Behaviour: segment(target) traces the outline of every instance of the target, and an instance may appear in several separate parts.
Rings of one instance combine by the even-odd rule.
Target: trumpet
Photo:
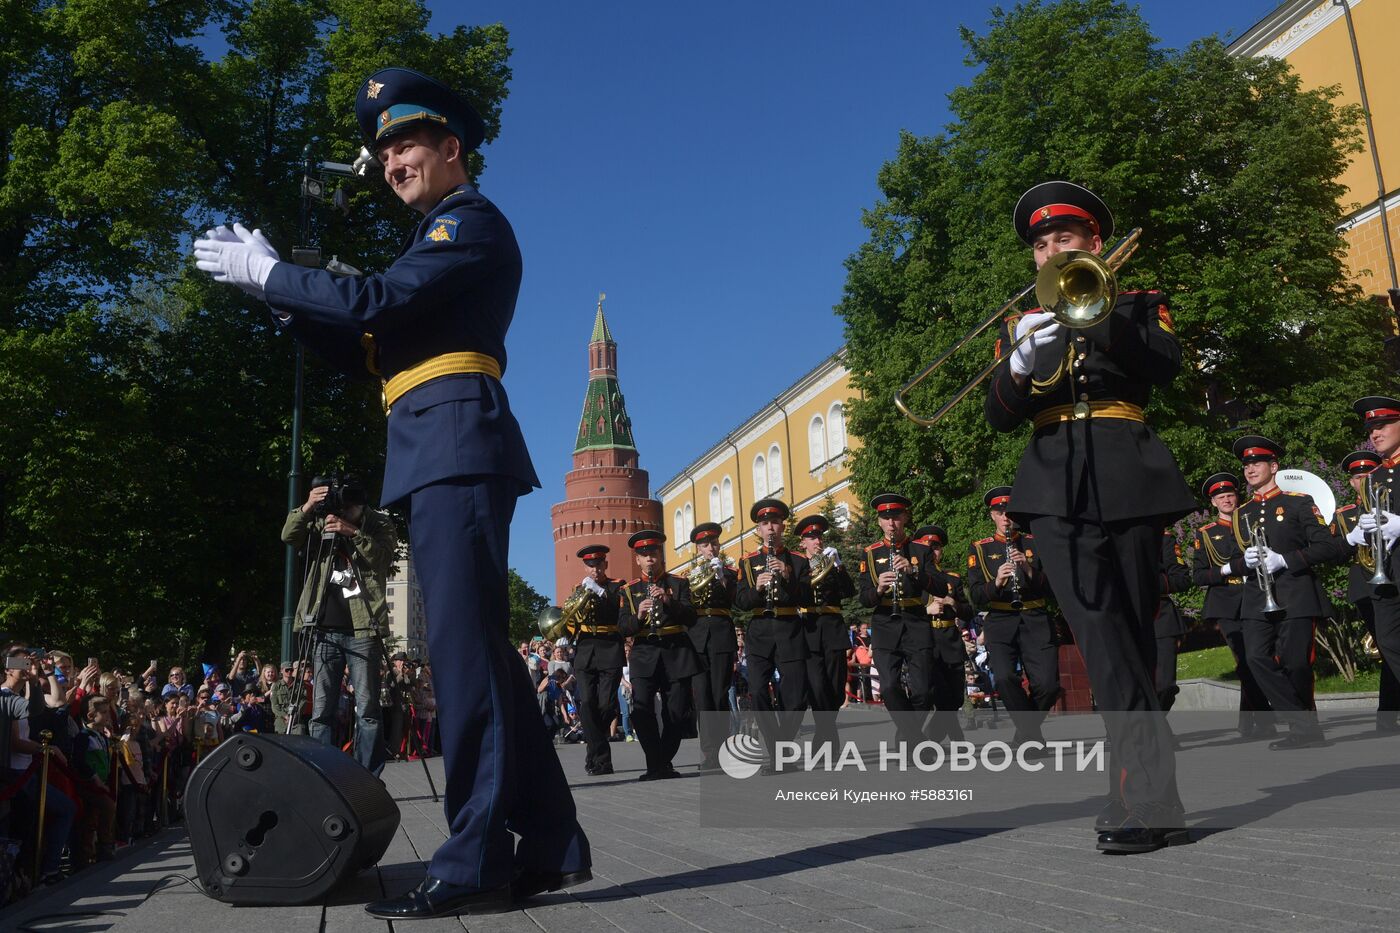
[[[1052,314],[1054,321],[1070,329],[1087,328],[1102,322],[1111,314],[1118,292],[1116,272],[1137,249],[1142,228],[1134,228],[1101,258],[1084,250],[1067,250],[1046,261],[1033,281],[1024,287],[926,367],[904,384],[894,395],[894,404],[899,411],[912,421],[926,427],[936,424],[980,384],[986,380],[1007,357],[1049,321],[1044,322],[1017,338],[996,358],[930,416],[920,415],[911,410],[906,400],[907,394],[944,365],[961,349],[989,328],[1034,290],[1040,308]]]
[[[1375,523],[1375,527],[1369,536],[1369,545],[1376,572],[1369,581],[1375,596],[1383,598],[1394,597],[1397,592],[1397,586],[1387,573],[1386,566],[1388,556],[1382,526],[1387,520],[1385,513],[1390,510],[1390,486],[1375,487],[1368,479],[1366,486],[1367,496]]]
[[[1268,548],[1266,519],[1262,514],[1257,524],[1250,527],[1250,543],[1260,558],[1255,567],[1257,585],[1263,594],[1265,603],[1263,613],[1266,620],[1276,621],[1286,616],[1286,610],[1275,602],[1273,575],[1262,556]]]

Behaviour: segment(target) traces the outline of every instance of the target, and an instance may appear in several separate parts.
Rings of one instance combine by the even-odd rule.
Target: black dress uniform
[[[812,602],[803,608],[801,617],[809,651],[807,663],[808,704],[813,711],[815,721],[814,744],[829,743],[836,741],[835,716],[844,703],[847,677],[847,653],[851,646],[849,630],[843,615],[842,601],[855,595],[855,585],[845,567],[838,560],[821,581],[811,583]],[[828,520],[822,515],[812,515],[797,522],[796,532],[799,539],[810,537],[820,538],[830,527]]]
[[[1179,691],[1176,674],[1177,640],[1186,630],[1181,614],[1168,594],[1186,591],[1192,586],[1191,574],[1185,563],[1174,534],[1169,529],[1163,533],[1161,557],[1162,572],[1160,604],[1155,620],[1156,641],[1156,662],[1155,683],[1159,702],[1163,711],[1170,710]]]
[[[748,684],[759,727],[771,756],[778,741],[792,740],[801,724],[801,715],[807,696],[807,666],[808,644],[798,610],[811,602],[810,567],[806,558],[779,545],[770,553],[766,547],[746,555],[740,563],[736,605],[752,614],[746,630],[745,652]],[[751,520],[786,520],[791,511],[778,499],[767,498],[754,503],[750,511]],[[771,590],[757,586],[758,576],[767,571],[769,556],[790,568],[790,576],[776,575]],[[775,669],[779,675],[777,691],[783,713],[775,716],[769,686]]]
[[[893,714],[930,710],[933,670],[933,635],[925,609],[929,597],[946,595],[946,583],[936,572],[929,547],[906,536],[897,541],[883,540],[866,547],[860,570],[860,602],[873,610],[870,624],[873,659],[879,675],[882,701],[895,720],[901,739],[911,743],[922,741],[921,724],[910,717]],[[912,566],[898,577],[898,602],[893,593],[880,591],[879,576],[892,568],[892,556],[900,553]],[[912,504],[905,496],[886,493],[871,500],[876,513],[899,510],[908,513]]]
[[[613,774],[609,733],[611,723],[619,716],[618,691],[625,659],[623,639],[617,628],[622,581],[606,579],[598,584],[605,592],[591,597],[591,623],[580,625],[575,633],[574,671],[579,691],[580,717],[586,745],[585,770],[590,775]],[[585,562],[604,558],[610,549],[604,545],[589,545],[579,550],[576,555]]]
[[[687,580],[664,572],[652,579],[635,579],[623,589],[618,625],[621,635],[634,638],[627,668],[633,689],[633,723],[648,765],[640,780],[650,780],[680,776],[671,765],[693,713],[691,679],[703,669],[687,631],[696,621]],[[658,618],[655,610],[642,619],[639,607],[647,599],[652,585],[661,586],[669,595]],[[631,536],[628,543],[634,549],[661,545],[665,540],[664,533],[646,529]],[[657,694],[662,696],[659,731],[656,704]]]
[[[1247,662],[1278,718],[1289,726],[1290,736],[1272,743],[1271,747],[1294,747],[1322,742],[1322,731],[1316,719],[1313,691],[1314,632],[1317,619],[1331,614],[1311,567],[1347,557],[1346,545],[1338,543],[1310,496],[1300,493],[1285,493],[1276,486],[1250,497],[1232,514],[1231,527],[1237,548],[1250,548],[1250,530],[1260,526],[1261,519],[1269,548],[1283,557],[1286,567],[1273,573],[1273,596],[1285,615],[1275,620],[1266,619],[1264,593],[1258,585],[1246,585],[1242,599],[1241,614]],[[1250,435],[1237,439],[1232,448],[1243,463],[1279,459],[1284,449],[1263,436]],[[1229,561],[1230,575],[1241,574],[1258,579],[1259,568],[1248,568],[1243,557]]]
[[[1034,427],[1013,482],[1014,519],[1033,534],[1056,600],[1075,637],[1109,733],[1111,756],[1111,801],[1120,796],[1130,814],[1112,839],[1100,839],[1100,847],[1121,852],[1146,851],[1166,843],[1164,829],[1181,822],[1181,806],[1175,783],[1174,741],[1163,717],[1141,715],[1159,710],[1153,681],[1161,530],[1197,507],[1171,454],[1148,425],[1143,413],[1153,386],[1170,384],[1180,367],[1181,356],[1165,294],[1159,291],[1121,292],[1107,318],[1094,326],[1059,333],[1035,351],[1033,372],[1018,385],[1008,361],[994,372],[985,401],[985,416],[996,431],[1016,431],[1029,420]],[[1046,182],[1025,192],[1013,213],[1016,232],[1030,246],[1037,236],[1068,224],[1079,224],[1101,237],[1111,237],[1113,218],[1102,201],[1084,188],[1067,182]],[[1009,347],[1020,316],[1012,314],[1002,324],[997,350]]]
[[[1273,733],[1268,701],[1247,663],[1240,612],[1243,594],[1247,581],[1243,575],[1221,576],[1220,568],[1228,562],[1242,568],[1243,552],[1236,543],[1230,520],[1217,520],[1196,530],[1193,542],[1192,583],[1205,589],[1202,617],[1207,624],[1215,624],[1233,655],[1236,675],[1241,685],[1239,731],[1246,738]],[[1202,488],[1203,497],[1208,501],[1222,492],[1238,492],[1238,485],[1232,473],[1217,473],[1207,479]]]
[[[733,681],[737,644],[732,612],[738,585],[738,574],[732,567],[723,566],[715,573],[713,581],[703,592],[692,591],[691,596],[697,618],[690,630],[690,637],[705,669],[692,679],[696,709],[699,715],[698,732],[703,757],[701,769],[719,768],[718,752],[728,734],[727,717],[729,707],[728,692]],[[695,526],[690,537],[693,543],[711,540],[718,541],[723,526],[710,522]]]
[[[1395,672],[1400,662],[1400,596],[1374,595],[1372,601],[1374,620],[1374,639],[1383,659],[1381,712],[1391,712],[1390,716],[1378,716],[1378,726],[1384,729],[1394,728],[1395,688],[1387,694],[1386,675],[1388,669],[1393,685]],[[1400,506],[1400,474],[1400,451],[1391,451],[1368,476],[1364,489],[1369,496],[1373,490],[1388,490],[1389,502],[1387,508],[1392,520]],[[1400,419],[1400,399],[1376,396],[1360,399],[1353,405],[1367,432]],[[1400,560],[1395,556],[1400,549],[1400,540],[1389,545],[1385,565],[1391,581],[1400,580]]]
[[[1009,538],[999,533],[972,543],[968,555],[968,588],[972,603],[987,613],[982,626],[997,693],[1013,718],[1016,728],[1015,742],[1042,741],[1041,726],[1046,714],[1059,697],[1058,649],[1052,620],[1046,607],[1050,591],[1034,536],[1015,533]],[[1002,565],[1009,561],[1008,548],[1020,550],[1028,559],[1029,573],[1022,572],[1018,582],[998,586],[995,581]],[[983,500],[990,509],[1009,508],[1011,487],[1001,486],[989,490]],[[1023,670],[1031,692],[1024,689],[1018,667]]]
[[[954,600],[952,606],[943,605],[938,613],[929,617],[932,643],[931,686],[930,701],[934,711],[924,728],[924,737],[932,741],[952,740],[961,742],[965,737],[957,716],[966,701],[965,676],[967,655],[961,629],[976,616],[976,611],[966,597],[961,576],[956,572],[942,568],[938,555],[947,544],[947,533],[941,526],[929,525],[916,530],[914,540],[928,546],[933,564],[933,573],[941,578],[948,596]]]

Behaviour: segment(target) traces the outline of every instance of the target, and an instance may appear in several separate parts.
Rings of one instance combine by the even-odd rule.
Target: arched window
[[[818,415],[813,417],[809,425],[809,454],[810,468],[815,470],[827,461],[825,425],[822,417]]]
[[[760,454],[755,457],[753,464],[754,496],[756,500],[766,497],[768,493],[768,475],[764,457]]]
[[[676,547],[680,547],[680,542],[685,539],[684,530],[683,517],[680,508],[674,512],[673,521],[673,537]]]
[[[709,494],[709,517],[711,521],[717,522],[723,520],[723,514],[721,508],[721,500],[720,489],[718,485],[712,485]]]
[[[733,517],[734,513],[733,490],[733,485],[730,477],[726,475],[722,480],[721,489],[721,520],[727,520]]]
[[[775,492],[783,488],[783,479],[781,463],[781,453],[778,445],[773,445],[769,451],[767,464],[768,486],[770,492]]]
[[[832,405],[828,413],[827,432],[827,442],[828,456],[834,458],[845,452],[847,447],[843,405],[839,402]]]
[[[677,548],[688,542],[690,534],[693,530],[694,526],[694,511],[691,503],[686,503],[684,507],[684,529],[677,544]]]

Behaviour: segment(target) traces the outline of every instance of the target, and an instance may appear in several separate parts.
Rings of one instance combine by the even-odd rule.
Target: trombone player
[[[1111,270],[1095,288],[1065,288],[1064,261],[1075,260],[1079,269],[1096,267],[1084,254],[1099,254],[1113,229],[1112,213],[1099,197],[1077,184],[1054,180],[1036,185],[1021,196],[1012,216],[1016,234],[1030,250],[1037,269],[1060,269],[1056,310],[1092,305],[1097,291],[1101,305],[1080,328],[1063,327],[1054,311],[1007,314],[1000,323],[997,360],[985,398],[984,413],[994,430],[1010,432],[1033,426],[1012,487],[1013,519],[1035,537],[1048,582],[1079,646],[1111,743],[1109,800],[1096,821],[1099,850],[1120,853],[1150,852],[1176,840],[1171,831],[1183,826],[1184,814],[1176,786],[1173,738],[1160,711],[1154,685],[1156,613],[1160,586],[1160,544],[1163,527],[1196,510],[1195,502],[1172,455],[1147,424],[1144,412],[1154,386],[1170,384],[1180,367],[1181,355],[1165,293],[1158,291],[1121,292],[1109,306]],[[1002,358],[1002,348],[1029,334],[1029,338]]]
[[[728,734],[728,696],[733,677],[738,645],[732,610],[737,591],[738,574],[727,565],[720,551],[721,524],[707,521],[693,528],[690,538],[698,553],[688,581],[698,621],[689,630],[690,637],[704,669],[692,679],[702,758],[699,771],[719,770],[719,750]]]
[[[1269,743],[1272,750],[1318,747],[1327,744],[1315,713],[1313,665],[1315,622],[1329,613],[1311,567],[1347,557],[1346,544],[1332,537],[1328,524],[1308,494],[1282,491],[1275,480],[1284,448],[1264,436],[1247,435],[1235,440],[1232,449],[1243,465],[1243,475],[1253,494],[1231,516],[1233,536],[1244,557],[1229,560],[1219,569],[1222,578],[1244,574],[1247,578],[1240,611],[1247,664],[1278,718],[1288,726],[1288,735]]]
[[[610,725],[619,715],[618,691],[624,660],[623,640],[617,628],[623,582],[607,577],[609,546],[591,543],[578,550],[577,555],[589,570],[575,594],[579,599],[578,616],[574,619],[576,651],[573,664],[579,690],[580,715],[586,744],[585,771],[590,776],[613,774],[609,735]],[[574,604],[575,596],[568,603]]]
[[[809,651],[807,666],[809,697],[814,720],[813,744],[835,743],[837,736],[835,724],[837,712],[844,704],[847,675],[846,655],[850,647],[850,636],[843,614],[842,601],[855,595],[855,586],[835,547],[825,545],[823,536],[831,527],[824,515],[814,514],[796,522],[796,532],[811,569],[811,604],[805,611],[803,625]]]
[[[1357,522],[1372,541],[1378,537],[1387,554],[1383,566],[1389,582],[1394,585],[1400,572],[1400,559],[1396,558],[1397,543],[1400,539],[1400,523],[1395,512],[1397,500],[1397,469],[1400,465],[1400,400],[1391,397],[1374,396],[1359,399],[1353,406],[1380,461],[1366,477],[1367,500],[1379,495],[1381,502],[1366,505],[1380,505],[1382,521],[1377,527],[1374,517],[1375,508],[1363,513]],[[1385,732],[1395,729],[1395,693],[1386,694],[1385,670],[1390,670],[1393,685],[1396,664],[1400,664],[1400,597],[1382,586],[1373,590],[1374,640],[1383,660],[1381,705],[1376,725]]]

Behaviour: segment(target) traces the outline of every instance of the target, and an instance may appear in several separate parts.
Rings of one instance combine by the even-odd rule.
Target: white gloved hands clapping
[[[223,226],[207,231],[205,237],[194,240],[193,249],[198,269],[212,274],[215,281],[234,284],[260,300],[264,297],[264,286],[273,268],[280,258],[277,252],[259,230],[249,230],[240,223],[235,223],[231,229]]]
[[[1061,326],[1049,312],[1037,312],[1024,315],[1016,325],[1014,339],[1019,340],[1034,328],[1034,334],[1022,342],[1011,355],[1010,367],[1013,374],[1019,376],[1027,376],[1034,370],[1036,349],[1053,341],[1057,336]]]

